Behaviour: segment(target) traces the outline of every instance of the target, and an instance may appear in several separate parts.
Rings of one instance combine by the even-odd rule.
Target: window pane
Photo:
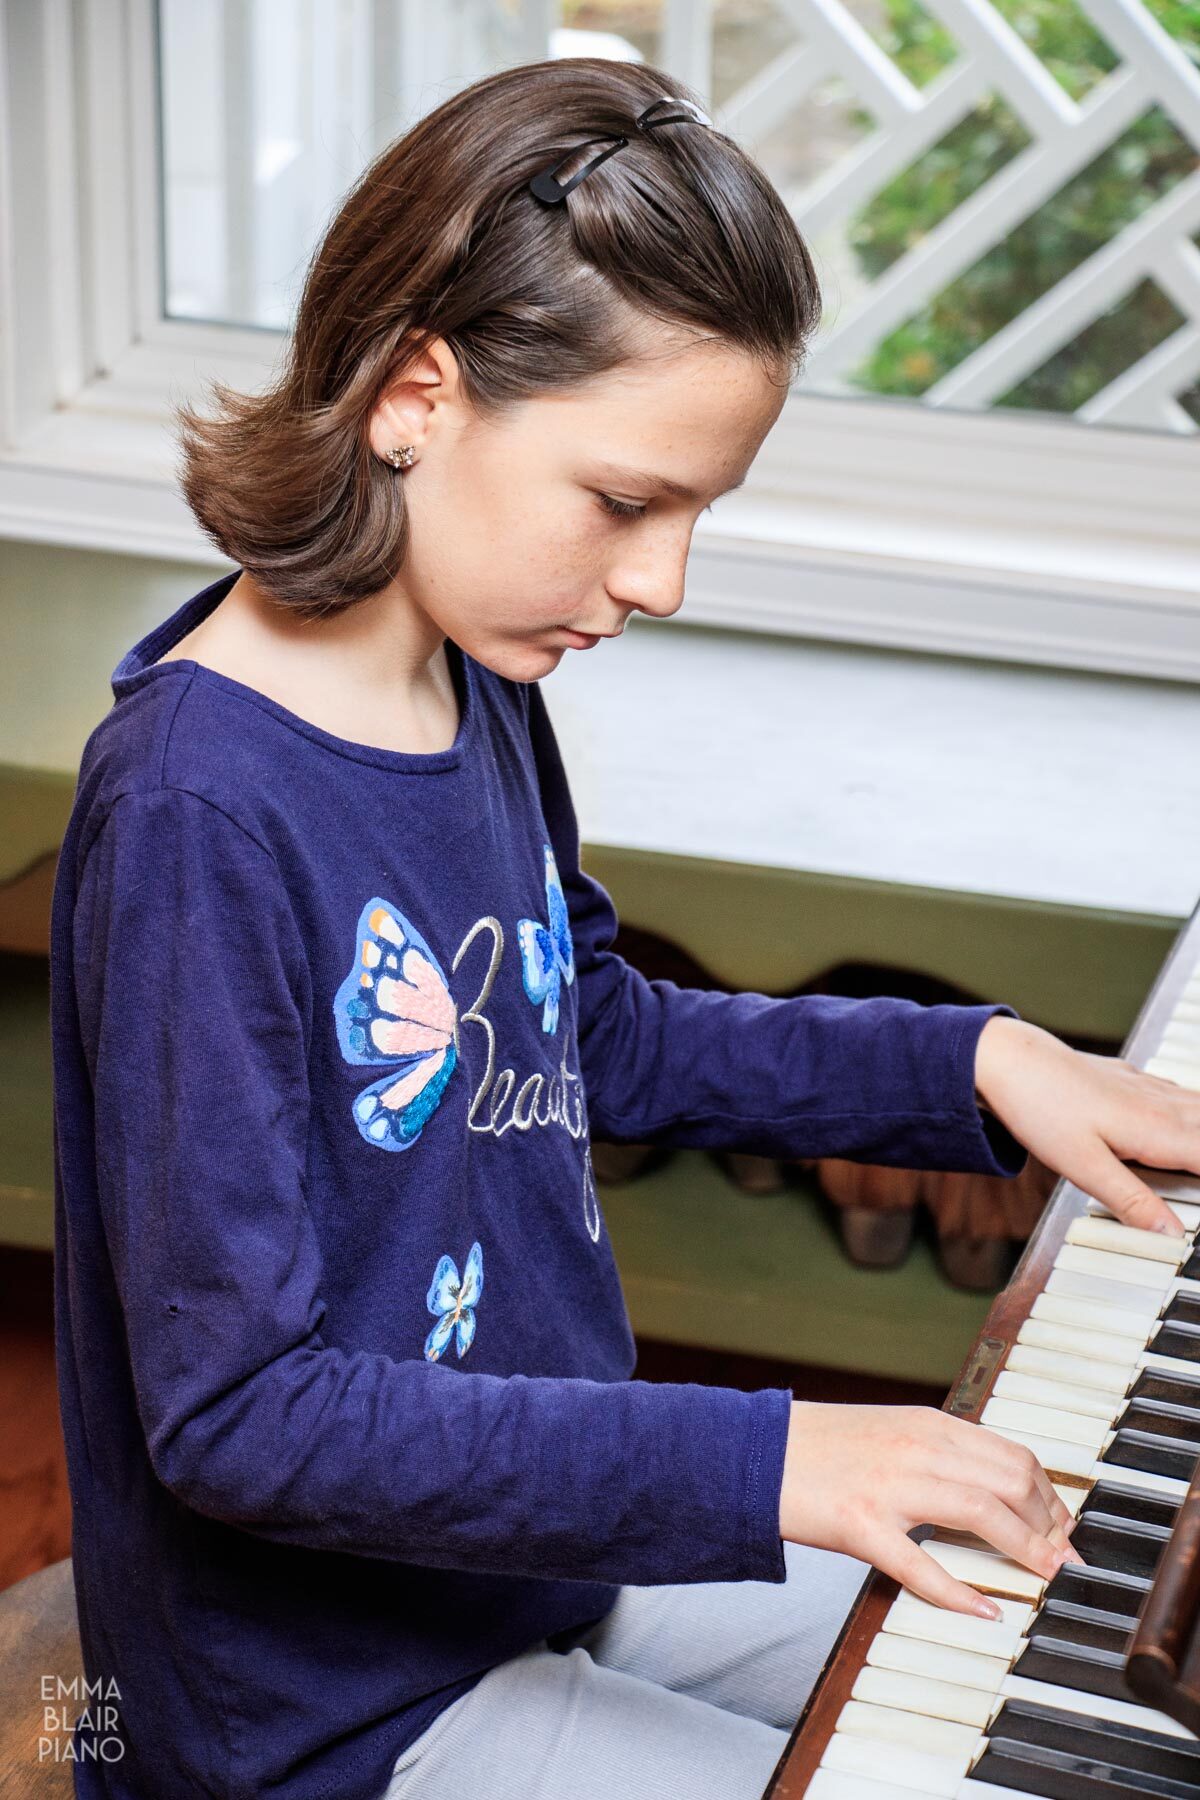
[[[826,305],[798,390],[951,409],[1051,413],[1094,425],[1195,434],[1200,417],[1200,7],[1192,0],[982,0],[726,0],[675,8],[653,0],[465,0],[445,14],[418,0],[159,0],[166,316],[287,329],[308,258],[340,199],[367,161],[425,110],[489,69],[545,56],[606,55],[686,70],[720,126],[759,158],[791,208],[815,256]]]

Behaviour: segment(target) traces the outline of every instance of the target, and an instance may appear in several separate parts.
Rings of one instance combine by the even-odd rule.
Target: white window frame
[[[1044,414],[956,411],[893,400],[792,393],[744,485],[696,525],[683,623],[1200,681],[1200,436],[1104,427]],[[178,494],[168,408],[210,374],[249,390],[268,379],[283,344],[281,333],[162,319],[154,0],[6,0],[0,13],[0,536],[222,565]],[[404,71],[404,93],[420,95],[434,24],[419,0],[381,0],[377,17],[381,58]]]

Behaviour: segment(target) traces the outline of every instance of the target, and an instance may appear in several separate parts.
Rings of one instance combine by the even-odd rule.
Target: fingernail
[[[984,1597],[980,1597],[977,1601],[974,1609],[978,1616],[997,1622],[1002,1616],[1001,1610],[996,1603]]]

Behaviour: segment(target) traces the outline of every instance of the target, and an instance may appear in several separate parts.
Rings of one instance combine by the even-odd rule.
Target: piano
[[[761,1800],[1022,1800],[1023,1795],[1068,1800],[1200,1800],[1200,1478],[1193,1483],[1200,1454],[1200,1176],[1136,1167],[1139,1176],[1168,1200],[1186,1228],[1183,1240],[1129,1228],[1067,1180],[1059,1180],[1008,1287],[998,1296],[947,1400],[945,1409],[1030,1446],[1078,1521],[1071,1540],[1087,1566],[1067,1564],[1048,1582],[969,1535],[927,1527],[914,1534],[945,1569],[1000,1603],[1003,1617],[995,1622],[942,1609],[903,1591],[879,1570],[870,1573]],[[1121,1051],[1137,1067],[1200,1091],[1200,906],[1174,943]]]

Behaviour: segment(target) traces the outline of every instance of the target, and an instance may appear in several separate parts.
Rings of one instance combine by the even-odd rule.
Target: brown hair
[[[403,479],[369,449],[369,418],[383,394],[428,342],[441,336],[457,358],[465,400],[481,418],[495,419],[520,402],[594,378],[645,352],[647,319],[723,341],[794,380],[820,316],[820,293],[811,258],[787,207],[758,164],[718,129],[688,122],[637,130],[635,116],[661,95],[699,98],[663,70],[644,64],[587,57],[551,60],[501,69],[456,93],[387,147],[359,177],[311,258],[281,373],[267,390],[250,396],[212,381],[219,411],[210,419],[177,402],[183,495],[205,533],[276,600],[306,619],[335,612],[382,589],[405,559],[408,535]],[[530,178],[591,138],[615,132],[630,139],[556,205],[545,205],[527,190]],[[604,146],[595,144],[558,170],[563,184]]]

